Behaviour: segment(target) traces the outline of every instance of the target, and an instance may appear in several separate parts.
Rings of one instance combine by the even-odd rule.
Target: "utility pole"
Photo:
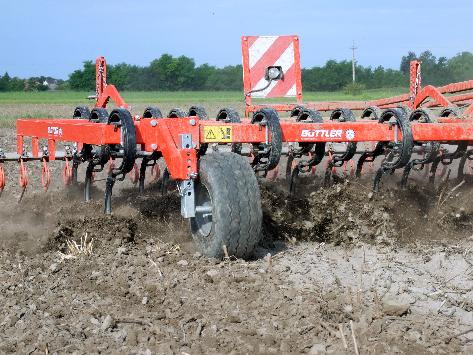
[[[355,69],[356,60],[355,62],[355,50],[359,47],[355,47],[355,42],[353,39],[353,44],[351,48],[350,48],[352,51],[352,74],[353,84],[356,80]]]

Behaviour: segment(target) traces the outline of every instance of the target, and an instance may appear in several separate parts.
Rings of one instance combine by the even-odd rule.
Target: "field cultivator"
[[[468,147],[473,141],[473,118],[469,115],[473,109],[471,105],[461,114],[461,107],[448,102],[440,114],[425,108],[410,109],[395,107],[365,107],[361,119],[357,120],[353,111],[341,105],[331,112],[330,119],[324,119],[320,112],[310,107],[293,108],[291,117],[281,120],[277,111],[271,107],[257,108],[250,119],[241,119],[237,111],[229,108],[221,109],[215,119],[210,119],[202,107],[194,106],[187,111],[173,108],[165,118],[157,107],[149,107],[140,115],[132,115],[115,87],[106,83],[106,62],[102,56],[96,60],[97,83],[94,108],[76,107],[72,118],[44,119],[18,119],[16,129],[18,150],[14,153],[1,153],[1,190],[5,185],[3,162],[16,161],[20,166],[20,185],[24,192],[28,184],[26,162],[39,161],[42,165],[42,182],[46,190],[50,180],[48,164],[56,159],[64,161],[64,183],[76,184],[80,164],[85,164],[84,198],[90,200],[90,189],[95,172],[108,168],[105,189],[105,213],[112,213],[112,193],[116,181],[124,179],[127,173],[143,192],[146,171],[150,168],[155,177],[160,174],[157,161],[162,158],[167,166],[163,174],[175,180],[181,199],[181,215],[190,219],[191,234],[199,247],[206,255],[221,257],[228,255],[245,257],[252,253],[260,238],[262,225],[262,210],[257,175],[267,176],[277,169],[283,154],[288,160],[286,172],[293,191],[297,175],[311,171],[322,162],[326,162],[326,181],[330,182],[334,168],[348,165],[359,174],[365,162],[373,161],[378,155],[383,157],[375,175],[374,189],[378,190],[381,177],[404,168],[403,181],[411,170],[430,163],[433,168],[441,163],[446,164],[457,158],[471,159],[472,155]],[[373,150],[360,152],[356,145],[361,142],[372,144]],[[118,108],[107,113],[106,107],[111,98]],[[355,154],[360,154],[356,165],[352,162]],[[332,144],[337,145],[337,150],[331,148]],[[65,149],[58,149],[60,143]]]

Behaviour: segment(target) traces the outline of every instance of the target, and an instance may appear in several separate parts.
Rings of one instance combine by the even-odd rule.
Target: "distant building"
[[[48,87],[48,90],[56,90],[58,88],[58,84],[59,86],[58,80],[52,78],[48,78],[44,80],[42,84]]]

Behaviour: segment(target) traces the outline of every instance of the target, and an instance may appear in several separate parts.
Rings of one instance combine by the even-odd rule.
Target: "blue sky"
[[[0,0],[0,73],[8,71],[10,75],[25,77],[42,74],[67,79],[67,74],[81,67],[83,60],[92,60],[99,55],[105,55],[109,63],[125,62],[144,66],[164,53],[194,57],[197,64],[207,63],[219,66],[241,63],[240,36],[249,35],[298,34],[301,40],[301,61],[303,67],[322,65],[329,59],[350,59],[352,39],[356,41],[358,62],[363,65],[397,68],[401,57],[411,50],[418,52],[429,49],[437,56],[452,56],[461,51],[473,51],[473,36],[470,27],[473,10],[473,0],[388,1],[362,0],[355,1],[283,0],[234,0],[228,1],[192,0],[161,1],[100,0]]]

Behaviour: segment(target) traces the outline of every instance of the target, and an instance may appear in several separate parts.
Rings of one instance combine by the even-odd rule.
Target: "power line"
[[[355,47],[355,42],[353,39],[353,44],[350,48],[352,51],[352,79],[354,83],[356,81],[355,66],[356,61],[355,58],[355,50],[359,48],[357,47]]]

